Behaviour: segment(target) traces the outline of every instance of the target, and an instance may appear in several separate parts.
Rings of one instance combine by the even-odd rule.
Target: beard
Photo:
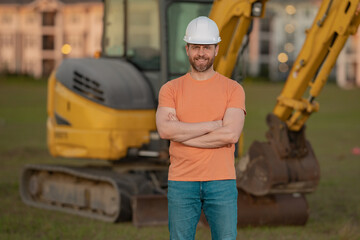
[[[204,72],[211,68],[214,62],[214,57],[210,58],[204,57],[197,56],[199,57],[190,58],[189,56],[189,61],[194,70],[198,72]],[[195,62],[198,60],[208,60],[202,63]]]

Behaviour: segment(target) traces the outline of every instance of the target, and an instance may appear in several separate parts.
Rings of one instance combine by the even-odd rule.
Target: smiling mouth
[[[206,62],[208,60],[206,59],[195,59],[196,61],[201,62]]]

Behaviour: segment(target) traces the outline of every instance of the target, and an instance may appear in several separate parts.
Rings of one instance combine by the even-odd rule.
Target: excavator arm
[[[320,178],[320,170],[317,160],[310,144],[305,138],[305,124],[310,115],[319,110],[319,104],[314,100],[320,93],[326,82],[339,54],[350,35],[355,33],[360,22],[360,17],[357,11],[359,0],[324,0],[310,29],[306,31],[307,35],[305,42],[290,72],[285,85],[279,97],[272,113],[267,116],[267,122],[269,129],[266,135],[268,142],[255,142],[251,145],[247,155],[241,159],[237,167],[238,173],[238,185],[247,192],[258,196],[273,193],[307,193],[315,190]],[[303,97],[308,91],[308,98]]]
[[[314,100],[320,93],[325,84],[338,56],[347,40],[350,35],[356,33],[360,20],[360,16],[356,13],[359,1],[357,0],[324,0],[311,27],[307,32],[307,37],[302,49],[298,56],[288,77],[285,85],[277,101],[273,114],[286,123],[289,129],[293,131],[299,131],[305,124],[311,113],[318,111],[319,106]],[[303,97],[308,89],[309,93],[308,99]]]
[[[289,129],[293,131],[299,131],[305,124],[311,113],[318,111],[319,105],[314,100],[320,93],[325,84],[338,56],[347,40],[350,34],[356,34],[360,19],[358,12],[359,0],[324,0],[321,5],[312,25],[311,28],[306,31],[307,37],[286,81],[286,83],[280,95],[277,99],[277,103],[272,113],[285,122]],[[251,27],[251,22],[255,17],[264,17],[267,0],[215,0],[212,7],[209,17],[217,23],[222,40],[218,55],[214,63],[215,69],[220,73],[226,76],[230,77],[234,69],[240,48]],[[303,97],[307,90],[309,91],[309,98]]]
[[[250,0],[226,1],[223,0],[219,1],[214,1],[209,17],[217,23],[222,41],[221,40],[218,56],[215,60],[214,65],[216,71],[230,78],[234,69],[238,54],[244,39],[249,32],[253,18],[264,16],[265,7],[267,0]]]

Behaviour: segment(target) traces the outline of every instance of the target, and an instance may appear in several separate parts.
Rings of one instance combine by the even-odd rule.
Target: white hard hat
[[[219,35],[219,31],[217,26],[215,22],[207,17],[203,16],[194,19],[188,24],[184,38],[184,41],[191,44],[215,44],[220,43],[221,39]]]

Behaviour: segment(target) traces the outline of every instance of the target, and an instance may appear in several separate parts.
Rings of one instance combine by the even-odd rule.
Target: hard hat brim
[[[216,40],[209,41],[209,40],[193,39],[189,39],[185,36],[183,40],[187,43],[192,44],[219,44],[217,43],[221,42],[221,38],[220,37]]]

